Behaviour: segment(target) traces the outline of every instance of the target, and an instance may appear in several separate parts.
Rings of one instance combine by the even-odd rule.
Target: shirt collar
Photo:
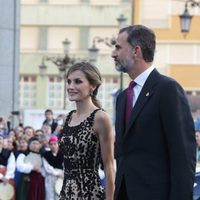
[[[154,69],[155,68],[152,64],[152,66],[148,68],[143,72],[135,78],[134,82],[138,83],[136,84],[138,85],[142,87],[143,87],[145,82],[150,74]]]

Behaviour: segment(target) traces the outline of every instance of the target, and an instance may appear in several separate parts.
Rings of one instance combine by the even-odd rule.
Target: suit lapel
[[[125,134],[128,132],[132,125],[134,123],[138,116],[145,104],[146,104],[153,94],[154,90],[154,86],[156,83],[158,79],[157,78],[159,75],[158,71],[155,69],[154,69],[149,76],[146,81],[142,89],[134,107],[132,110],[130,119],[127,126]]]

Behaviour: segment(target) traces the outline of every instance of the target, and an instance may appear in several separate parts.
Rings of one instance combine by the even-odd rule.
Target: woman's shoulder
[[[105,110],[101,109],[100,109],[96,112],[95,117],[95,121],[100,122],[106,122],[110,121],[110,116]]]
[[[104,110],[100,110],[96,113],[94,125],[94,129],[97,134],[102,137],[107,137],[108,135],[112,135],[112,123],[110,115],[105,111]]]

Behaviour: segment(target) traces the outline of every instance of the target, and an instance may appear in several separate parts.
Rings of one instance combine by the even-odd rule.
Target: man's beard
[[[124,66],[120,63],[116,63],[115,68],[117,71],[122,72],[126,72],[126,67]]]

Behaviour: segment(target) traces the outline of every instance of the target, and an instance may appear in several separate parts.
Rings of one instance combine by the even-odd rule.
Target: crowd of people
[[[23,123],[19,122],[19,126],[13,128],[9,117],[7,120],[1,117],[0,120],[0,182],[4,184],[8,183],[13,186],[13,194],[12,199],[23,200],[27,199],[38,200],[50,199],[51,200],[58,199],[58,192],[56,193],[55,185],[58,178],[63,179],[63,154],[59,151],[58,138],[63,125],[63,124],[59,122],[64,120],[63,115],[59,115],[57,119],[53,119],[53,111],[49,109],[45,111],[45,118],[44,122],[41,122],[41,129],[36,130],[31,126],[27,126],[23,127]],[[8,193],[3,195],[9,195]]]

